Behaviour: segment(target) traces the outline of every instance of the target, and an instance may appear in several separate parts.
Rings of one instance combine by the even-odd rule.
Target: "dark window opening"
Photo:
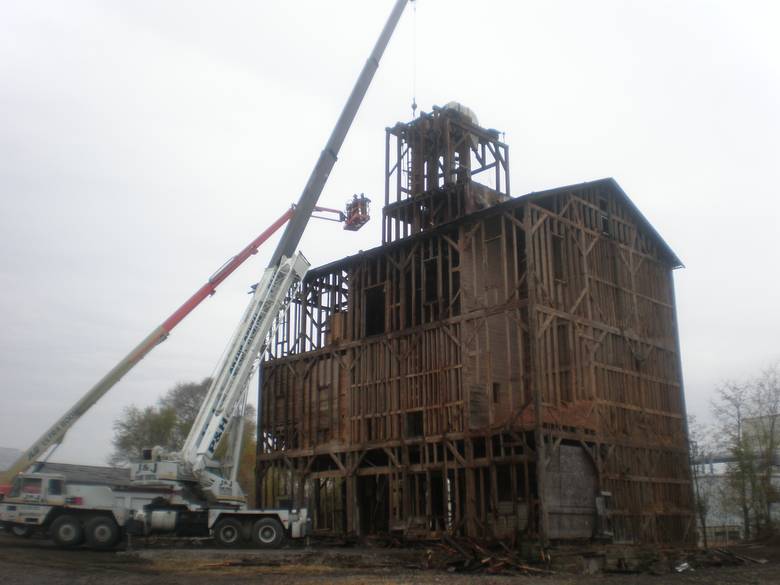
[[[603,215],[601,217],[601,230],[604,235],[610,235],[610,225],[608,217],[609,216]]]
[[[50,479],[48,485],[48,495],[60,496],[64,494],[64,484],[63,480],[57,479]]]
[[[432,214],[429,206],[424,203],[420,203],[419,207],[420,229],[423,230],[428,228],[433,225]]]
[[[570,343],[567,324],[565,322],[557,324],[557,336],[559,368],[568,368],[571,363],[571,358]]]
[[[600,217],[601,229],[602,233],[606,235],[610,235],[610,224],[608,214],[608,203],[606,199],[601,198],[598,200],[599,208],[601,212]]]
[[[560,389],[560,398],[562,402],[571,402],[573,399],[573,390],[572,385],[573,381],[571,373],[571,352],[570,327],[566,321],[560,320],[557,325],[556,335],[558,359],[558,366]]]
[[[490,239],[497,238],[501,236],[501,217],[492,217],[486,219],[484,223],[485,234],[485,238]]]
[[[513,470],[510,466],[501,465],[496,466],[496,470],[498,501],[506,502],[512,500],[512,489],[511,474]]]
[[[371,534],[389,531],[389,521],[390,483],[386,476],[361,476],[356,478],[356,491],[360,529],[363,534]]]
[[[554,279],[561,281],[565,280],[563,253],[563,237],[556,234],[554,234],[552,238],[553,273]]]
[[[499,403],[500,401],[501,387],[500,383],[493,383],[492,386],[492,394],[493,402],[495,403]]]
[[[406,413],[406,437],[416,437],[423,436],[423,411],[416,411]]]
[[[411,270],[407,270],[404,274],[404,289],[403,293],[404,297],[404,327],[411,327],[413,324],[413,274]]]
[[[424,261],[425,297],[425,302],[435,302],[437,299],[437,261],[436,258]]]
[[[385,332],[385,297],[384,286],[380,285],[366,289],[365,296],[365,335],[368,336],[381,334]]]
[[[487,450],[487,443],[485,437],[475,438],[472,440],[473,450],[473,454],[475,458],[482,458],[486,456]]]

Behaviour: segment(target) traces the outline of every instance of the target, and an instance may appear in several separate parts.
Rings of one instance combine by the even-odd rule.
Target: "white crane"
[[[167,454],[158,449],[151,450],[148,461],[138,463],[132,471],[135,483],[146,484],[195,479],[209,500],[220,502],[236,501],[243,502],[243,493],[236,479],[241,442],[243,413],[249,382],[256,369],[265,341],[286,301],[290,296],[289,291],[302,280],[310,265],[300,251],[291,258],[283,257],[278,266],[267,268],[255,290],[212,380],[208,392],[180,453]],[[235,427],[230,478],[215,470],[220,466],[213,459],[218,448],[231,427]]]

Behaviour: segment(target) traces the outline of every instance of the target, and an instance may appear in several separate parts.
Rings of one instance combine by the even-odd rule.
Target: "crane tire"
[[[52,524],[50,529],[51,537],[58,546],[65,548],[70,548],[78,546],[84,541],[84,531],[80,522],[75,516],[67,515],[62,515],[55,519]]]
[[[100,515],[92,518],[85,525],[86,540],[91,549],[104,550],[112,549],[117,543],[120,537],[120,530],[113,517]]]
[[[241,544],[243,540],[243,530],[241,522],[234,518],[223,518],[216,523],[213,530],[213,534],[216,542],[219,546],[226,547],[235,547]]]
[[[276,518],[266,517],[260,519],[255,522],[252,528],[252,540],[255,546],[262,548],[279,548],[283,542],[285,537],[283,526]]]
[[[34,530],[32,526],[19,524],[15,524],[10,527],[10,533],[15,536],[21,538],[29,538],[32,534]]]

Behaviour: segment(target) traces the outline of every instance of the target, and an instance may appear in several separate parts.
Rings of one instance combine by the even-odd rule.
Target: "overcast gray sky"
[[[24,448],[226,260],[295,201],[393,2],[389,0],[181,2],[26,2],[0,1],[0,446]],[[688,409],[706,418],[709,395],[721,380],[749,375],[780,356],[780,244],[780,113],[780,10],[776,2],[417,0],[417,58],[413,53],[413,11],[407,8],[326,187],[321,203],[339,207],[354,192],[366,192],[380,206],[383,195],[384,127],[409,118],[416,61],[417,101],[424,111],[455,99],[475,110],[482,124],[502,130],[510,146],[513,195],[609,176],[614,176],[687,266],[676,277]],[[248,286],[255,282],[274,246],[270,242],[74,428],[54,460],[102,464],[110,450],[111,424],[125,405],[148,405],[178,381],[198,380],[211,373],[246,303]],[[376,219],[356,235],[341,231],[334,223],[312,223],[301,245],[314,266],[378,244],[380,224]]]

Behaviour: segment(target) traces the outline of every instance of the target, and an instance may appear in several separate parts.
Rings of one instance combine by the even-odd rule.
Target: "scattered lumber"
[[[554,573],[548,569],[531,566],[514,551],[509,548],[505,543],[499,542],[494,546],[469,538],[457,538],[444,534],[437,548],[446,558],[444,564],[447,570],[461,572],[485,572],[491,574],[498,574],[549,575]]]
[[[751,557],[743,554],[738,554],[733,551],[726,549],[718,548],[710,549],[717,553],[740,561],[744,563],[765,564],[769,561],[767,559]]]

